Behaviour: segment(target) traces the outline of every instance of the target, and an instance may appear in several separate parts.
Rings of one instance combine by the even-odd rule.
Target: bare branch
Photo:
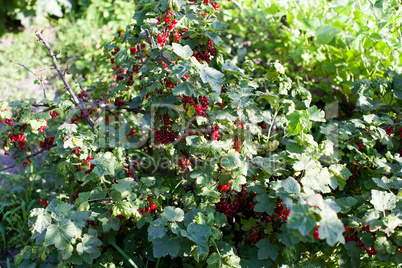
[[[24,65],[13,61],[11,59],[10,62],[11,62],[18,65],[23,67],[34,75],[37,76],[37,74],[36,74]]]
[[[37,152],[28,156],[26,159],[29,159],[38,155],[53,147],[58,146],[55,144],[48,146]],[[0,168],[0,172],[6,170],[10,169],[15,167],[17,165],[13,165],[5,168],[1,169]]]
[[[64,75],[63,76],[63,71],[61,70],[56,58],[56,56],[53,52],[49,44],[45,39],[43,35],[37,31],[35,31],[35,33],[39,40],[44,44],[48,51],[53,61],[55,67],[67,90],[73,99],[73,100],[76,105],[81,111],[84,116],[85,114],[85,119],[89,124],[92,128],[94,128],[94,124],[90,118],[88,116],[84,108],[75,94],[68,83]]]
[[[145,32],[148,39],[149,43],[151,47],[151,49],[155,48],[156,46],[156,44],[152,36],[149,32],[148,29],[145,29]]]

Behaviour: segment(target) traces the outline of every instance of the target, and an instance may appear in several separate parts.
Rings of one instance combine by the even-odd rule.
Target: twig
[[[278,113],[278,109],[276,109],[273,117],[271,126],[270,127],[268,132],[268,136],[267,141],[269,141],[271,132],[273,127],[274,126],[276,117]]]
[[[74,102],[78,107],[81,111],[83,115],[86,115],[84,119],[88,122],[92,129],[94,128],[94,124],[85,111],[84,107],[81,104],[79,100],[71,88],[66,79],[57,61],[56,56],[53,52],[49,44],[45,39],[43,35],[37,31],[35,31],[35,34],[42,43],[44,44],[48,51],[51,57],[55,67],[67,90],[73,99]]]
[[[108,195],[111,200],[113,198],[111,197],[108,189],[105,183],[104,177],[102,174],[101,179],[101,181],[107,192],[107,196]]]
[[[143,67],[144,65],[142,53],[141,46],[141,38],[139,38],[139,52],[140,60]]]
[[[156,47],[156,44],[151,34],[150,34],[148,29],[145,29],[145,32],[148,39],[149,43],[151,47],[151,50]]]
[[[37,74],[36,74],[24,65],[13,61],[11,59],[10,62],[11,62],[18,65],[23,67],[34,75],[37,76]]]
[[[41,73],[40,85],[41,84],[43,91],[44,98],[47,99],[46,95],[46,91],[45,86],[43,81],[43,77]]]
[[[48,146],[37,152],[28,156],[26,159],[29,159],[36,156],[53,147],[58,146],[55,144]],[[13,165],[5,168],[1,169],[0,168],[0,172],[6,170],[10,169],[15,167],[17,165]]]

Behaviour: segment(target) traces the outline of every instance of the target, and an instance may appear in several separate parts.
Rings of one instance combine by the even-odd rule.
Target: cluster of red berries
[[[393,132],[394,131],[393,127],[387,126],[386,129],[386,134],[390,136]]]
[[[199,100],[201,104],[201,106],[198,104],[196,104],[193,98],[189,96],[183,95],[181,97],[183,101],[183,105],[184,109],[188,110],[188,105],[195,107],[198,115],[201,116],[206,116],[206,111],[208,107],[209,103],[209,102],[206,96],[203,96],[199,98]]]
[[[232,216],[237,213],[244,200],[238,197],[235,197],[233,201],[229,198],[222,196],[219,203],[216,204],[216,211],[224,213],[226,217]]]
[[[251,226],[250,229],[251,234],[252,234],[250,238],[250,243],[251,245],[255,245],[259,240],[266,238],[265,234],[261,235],[261,230],[256,226]],[[271,240],[270,242],[272,242]]]
[[[137,211],[143,215],[145,213],[150,213],[157,210],[159,207],[155,205],[152,201],[149,200],[151,200],[151,196],[147,196],[147,200],[150,202],[150,206],[144,209],[138,209]],[[141,199],[143,199],[142,197]]]
[[[159,130],[155,130],[154,128],[154,139],[156,143],[168,144],[176,138],[176,135],[172,129],[171,125],[173,122],[170,118],[168,114],[166,113],[161,118],[164,124],[163,128]],[[160,117],[158,116],[155,118],[157,119]]]
[[[90,174],[92,172],[96,165],[95,165],[91,163],[90,164],[90,160],[93,160],[92,156],[90,154],[85,161],[86,165],[89,169],[84,172],[86,174]],[[80,150],[79,148],[75,150],[74,153],[79,154],[81,150],[81,148]],[[83,162],[81,162],[78,166],[79,169],[83,168],[82,167]]]
[[[164,47],[164,43],[167,42],[170,35],[170,32],[168,32],[164,35],[162,34],[158,34],[157,36],[158,44],[162,47]]]
[[[29,159],[26,160],[28,161],[23,162],[23,167],[26,167],[30,162],[31,164],[31,160]]]
[[[5,119],[5,123],[9,125],[10,126],[14,126],[13,120],[14,121],[16,120],[14,119]],[[2,122],[0,119],[0,124]]]
[[[12,133],[10,133],[9,136],[10,140],[10,144],[18,142],[19,143],[19,147],[24,146],[24,143],[28,142],[27,141],[26,137],[21,133],[20,133],[16,135]]]
[[[122,165],[123,169],[127,170],[126,171],[127,178],[128,177],[133,178],[134,173],[132,172],[134,172],[133,169],[132,169],[127,165],[128,166]],[[139,163],[138,161],[134,161],[133,163],[133,167],[136,168],[138,167]]]
[[[359,151],[363,151],[364,149],[364,147],[360,141],[356,141],[356,143],[359,149]]]
[[[42,126],[38,129],[40,133],[44,133],[42,132],[47,128],[47,124],[46,126]],[[46,123],[49,123],[47,121],[46,119]]]
[[[79,196],[80,191],[78,190],[77,190],[75,195],[72,195],[71,197],[74,202]]]
[[[213,6],[215,10],[215,11],[219,12],[220,8],[219,10],[219,4],[218,6],[217,2],[214,2]]]
[[[288,217],[290,214],[290,210],[284,208],[284,207],[281,200],[280,199],[274,211],[278,218],[282,220],[284,222],[286,222]]]
[[[113,55],[113,56],[117,54],[120,50],[120,48],[118,47],[116,48],[115,49],[115,50],[110,53]]]
[[[178,164],[182,172],[183,170],[186,173],[188,173],[188,168],[191,164],[188,158],[187,160],[186,158],[183,154],[182,157],[178,160]]]
[[[172,129],[171,126],[165,126],[163,129],[159,130],[155,130],[155,134],[154,135],[156,144],[157,143],[168,144],[176,138],[176,135]]]
[[[354,181],[357,175],[360,168],[358,166],[354,166],[352,171],[353,171],[352,175],[347,179],[350,181]]]
[[[181,32],[178,30],[176,30],[176,32],[174,36],[175,36],[175,42],[178,42],[184,33],[187,32],[187,28],[183,28]]]
[[[320,239],[319,234],[318,227],[319,229],[320,225],[317,225],[314,230],[313,233],[313,238],[317,240],[319,240]]]
[[[166,80],[165,84],[167,88],[168,88],[172,89],[177,85],[173,83],[169,80]]]
[[[45,208],[49,205],[48,204],[45,200],[38,198],[37,201],[37,203],[41,204],[43,208]]]
[[[217,124],[213,130],[212,129],[211,135],[211,139],[215,140],[219,140],[220,136],[219,131],[219,127]]]
[[[117,70],[119,65],[116,65],[115,71],[118,70],[117,71],[115,77],[116,82],[118,82],[122,80],[127,80],[126,86],[132,86],[134,83],[133,73],[132,72],[127,70],[126,68],[122,69]]]
[[[87,95],[84,90],[80,90],[82,91],[76,96],[81,99],[83,99],[81,100],[85,102],[87,97]]]
[[[131,54],[135,54],[139,53],[140,50],[140,45],[141,47],[141,48],[145,48],[146,45],[144,44],[137,44],[137,47],[133,46],[130,48],[130,50]]]
[[[45,148],[49,146],[53,145],[55,137],[54,136],[50,136],[46,138],[45,139],[44,143],[43,141],[40,141],[40,148],[44,149]]]
[[[207,44],[200,44],[199,47],[194,48],[193,51],[193,56],[200,62],[205,61],[208,63],[210,63],[210,58],[211,56],[215,56],[217,55],[217,51],[213,46],[213,41],[210,39],[209,39]]]
[[[242,145],[243,145],[240,137],[242,136],[240,135],[236,137],[235,136],[234,143],[234,147],[236,151],[236,152],[240,152],[240,149]]]
[[[357,236],[357,229],[355,228],[351,228],[348,226],[345,227],[345,232],[346,232],[349,234],[345,235],[345,241],[348,242],[352,241],[356,241],[356,245],[357,247],[361,247],[367,252],[369,256],[375,255],[377,252],[373,246],[370,248],[366,248],[364,244]],[[370,230],[369,225],[365,225],[367,226],[363,226],[363,231],[364,231],[368,233],[372,233]]]
[[[230,184],[233,182],[228,182],[227,184],[223,185],[218,185],[218,190],[222,191],[224,192],[229,191]]]
[[[50,112],[50,113],[52,121],[53,120],[58,116],[59,116],[59,113],[57,111],[54,111]]]
[[[134,138],[136,134],[136,130],[133,128],[132,127],[126,136],[127,139]]]

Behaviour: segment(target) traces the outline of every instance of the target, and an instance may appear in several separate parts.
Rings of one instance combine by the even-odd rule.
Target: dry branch
[[[85,115],[85,120],[90,124],[91,128],[94,128],[94,124],[90,118],[88,116],[83,105],[82,105],[77,97],[71,88],[64,75],[62,70],[61,70],[56,58],[56,56],[52,50],[49,44],[45,39],[41,32],[35,31],[35,34],[42,43],[44,44],[48,51],[51,57],[55,67],[67,90],[73,99],[74,102],[78,108],[79,108],[83,115]]]

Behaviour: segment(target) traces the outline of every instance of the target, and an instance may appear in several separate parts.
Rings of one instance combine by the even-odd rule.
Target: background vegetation
[[[272,78],[271,67],[273,62],[280,62],[285,68],[286,77],[281,83],[290,83],[306,101],[330,112],[329,104],[336,102],[339,108],[333,112],[333,119],[344,120],[352,118],[356,112],[366,115],[382,110],[371,110],[361,102],[377,93],[381,95],[378,108],[392,103],[394,94],[402,94],[402,87],[392,85],[393,78],[402,73],[402,4],[401,0],[353,1],[342,0],[332,1],[317,0],[309,1],[285,1],[246,0],[242,1],[221,1],[221,10],[219,18],[229,24],[222,37],[225,45],[219,52],[230,58],[255,79],[261,88],[272,88],[275,82],[267,83]],[[82,85],[94,83],[99,77],[109,74],[110,68],[103,53],[103,46],[115,36],[119,37],[124,33],[134,13],[135,1],[125,0],[0,0],[0,101],[8,101],[27,97],[37,99],[42,99],[42,87],[36,83],[41,76],[46,77],[44,81],[50,98],[60,95],[63,85],[51,69],[39,70],[52,64],[43,45],[35,41],[34,30],[44,28],[55,52],[60,50],[60,60],[70,73],[68,79],[75,86],[74,90],[79,93]],[[59,183],[53,174],[40,173],[39,162],[33,161],[26,169],[0,172],[2,179],[0,189],[0,240],[2,264],[12,268],[13,256],[24,246],[33,244],[27,221],[30,209],[47,205],[46,201],[62,194],[58,190]],[[0,169],[14,163],[9,157],[0,155]],[[400,107],[383,113],[400,121]],[[344,125],[345,133],[350,134],[360,128]],[[21,63],[34,72],[36,76],[15,63]],[[370,141],[362,139],[363,146],[369,146]],[[388,258],[384,265],[393,266]],[[318,128],[314,130],[317,138],[319,134]],[[370,105],[378,105],[369,100]]]

